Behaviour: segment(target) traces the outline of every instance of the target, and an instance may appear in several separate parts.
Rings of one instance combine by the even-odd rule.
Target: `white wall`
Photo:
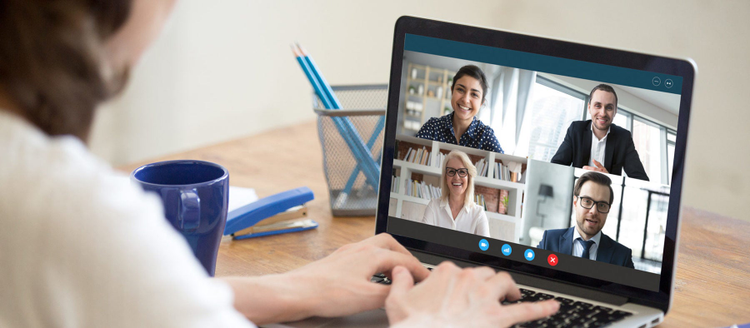
[[[213,1],[185,0],[178,3],[164,32],[133,72],[130,85],[121,98],[107,105],[97,121],[92,139],[92,149],[116,165],[149,159],[165,154],[253,134],[269,129],[315,119],[311,106],[311,88],[291,52],[290,45],[296,41],[306,46],[330,84],[388,83],[394,24],[398,17],[409,14],[489,24],[501,7],[489,1],[462,1],[462,8],[456,9],[452,1],[292,1],[261,1],[231,0]]]
[[[399,16],[408,14],[615,47],[679,57],[693,57],[699,68],[693,109],[683,204],[746,219],[744,204],[750,197],[750,173],[744,164],[750,162],[750,130],[744,126],[750,121],[750,111],[744,106],[750,68],[750,46],[746,31],[750,30],[750,2],[738,0],[713,1],[685,0],[606,2],[594,1],[496,0],[474,1],[310,1],[184,0],[177,5],[169,26],[135,71],[129,87],[121,98],[109,104],[97,119],[92,140],[92,150],[115,164],[129,163],[313,119],[314,115],[310,107],[310,87],[291,55],[289,44],[297,40],[306,46],[331,84],[385,83],[388,79],[394,22]]]

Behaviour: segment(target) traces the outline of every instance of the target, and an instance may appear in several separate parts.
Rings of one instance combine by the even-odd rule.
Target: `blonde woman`
[[[424,223],[460,231],[490,237],[488,220],[483,208],[474,203],[474,179],[477,172],[475,167],[470,160],[467,154],[461,151],[454,150],[447,155],[443,165],[441,180],[442,194],[440,198],[431,200],[426,209],[422,221]]]

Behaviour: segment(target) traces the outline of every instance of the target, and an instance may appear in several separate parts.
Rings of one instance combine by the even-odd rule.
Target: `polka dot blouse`
[[[434,117],[429,119],[420,129],[416,136],[420,138],[453,144],[500,153],[504,153],[498,141],[492,128],[484,124],[475,117],[466,132],[462,135],[457,144],[452,122],[454,113],[452,112],[441,117]]]

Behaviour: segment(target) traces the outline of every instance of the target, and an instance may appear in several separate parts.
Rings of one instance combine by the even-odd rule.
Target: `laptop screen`
[[[430,253],[590,285],[650,292],[664,291],[662,275],[671,277],[687,123],[693,70],[688,62],[501,32],[437,23],[402,19],[396,29],[379,208],[378,228],[401,238],[409,247]]]

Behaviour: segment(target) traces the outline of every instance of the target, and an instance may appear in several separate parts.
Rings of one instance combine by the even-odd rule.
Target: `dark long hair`
[[[487,79],[485,75],[482,70],[478,67],[474,65],[467,65],[460,68],[454,76],[452,82],[451,89],[453,92],[455,85],[456,81],[462,77],[467,75],[479,81],[482,88],[482,103],[484,103],[486,97],[488,86]]]
[[[105,68],[104,42],[121,28],[129,16],[132,4],[130,0],[1,0],[0,5],[0,86],[20,108],[26,118],[49,135],[72,134],[85,141],[88,135],[96,106],[119,92],[127,79],[127,69]]]

